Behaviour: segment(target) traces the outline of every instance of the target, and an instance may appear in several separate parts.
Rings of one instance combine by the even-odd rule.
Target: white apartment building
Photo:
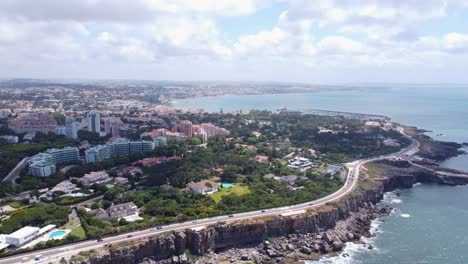
[[[87,163],[98,163],[110,158],[111,156],[110,147],[106,145],[99,145],[97,146],[89,149],[85,151],[85,159]]]
[[[58,164],[62,164],[75,162],[79,161],[79,152],[78,148],[74,147],[64,147],[66,148],[58,149],[48,149],[45,153],[52,155],[55,163]]]

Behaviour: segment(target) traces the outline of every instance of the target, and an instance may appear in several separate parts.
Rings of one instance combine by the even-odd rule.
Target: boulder
[[[301,252],[308,255],[312,254],[313,250],[311,248],[304,246],[300,249]]]
[[[295,249],[295,247],[291,244],[287,244],[286,247],[286,249],[290,251],[294,251]]]
[[[334,241],[332,244],[334,252],[335,251],[340,251],[342,250],[344,245],[343,244],[341,241]]]
[[[278,255],[276,251],[272,249],[268,249],[267,251],[266,249],[266,253],[269,257],[274,258],[278,256]]]

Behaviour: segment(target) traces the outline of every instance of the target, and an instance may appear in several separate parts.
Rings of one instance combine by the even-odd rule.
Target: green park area
[[[210,197],[218,203],[220,202],[223,196],[228,196],[226,195],[234,194],[238,196],[240,196],[251,193],[250,189],[247,185],[237,184],[232,184],[234,185],[230,188],[224,187],[219,187],[219,191],[209,195]]]

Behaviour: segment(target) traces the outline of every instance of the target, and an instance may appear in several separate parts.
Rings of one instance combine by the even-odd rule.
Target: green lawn
[[[80,239],[85,239],[86,237],[85,231],[84,231],[78,218],[75,218],[73,219],[63,226],[60,228],[65,229],[69,229],[71,230],[70,234],[72,234],[79,238]]]
[[[233,193],[239,196],[247,194],[251,192],[248,186],[242,186],[239,184],[233,184],[235,185],[231,188],[223,188],[219,187],[219,191],[215,193],[208,195],[212,198],[218,203],[222,198],[224,196]]]
[[[83,230],[82,226],[78,226],[74,228],[73,228],[71,232],[69,233],[79,238],[80,239],[85,239],[86,237],[86,235],[84,229]]]

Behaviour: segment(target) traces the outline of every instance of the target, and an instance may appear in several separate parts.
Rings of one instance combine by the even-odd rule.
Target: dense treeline
[[[42,227],[49,224],[54,224],[58,226],[61,226],[68,222],[68,216],[72,209],[65,207],[61,207],[54,205],[41,206],[37,205],[32,205],[34,206],[19,209],[11,213],[10,217],[8,219],[1,221],[0,229],[0,233],[9,234],[25,226],[33,226]]]

